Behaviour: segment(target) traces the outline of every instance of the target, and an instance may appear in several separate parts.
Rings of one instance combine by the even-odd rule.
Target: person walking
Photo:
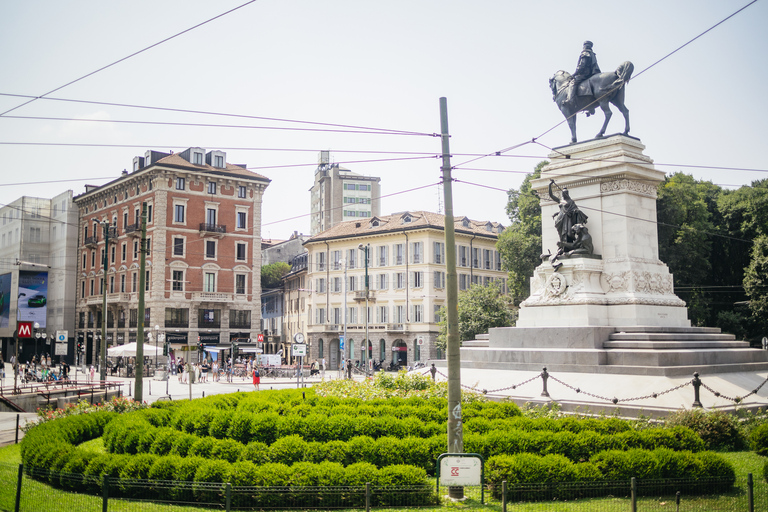
[[[259,391],[260,381],[260,374],[258,368],[254,366],[253,373],[253,384],[255,387],[257,391]]]

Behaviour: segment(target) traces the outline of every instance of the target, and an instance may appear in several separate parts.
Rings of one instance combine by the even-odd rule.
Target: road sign
[[[61,356],[66,356],[68,353],[68,344],[66,343],[56,343],[55,346],[55,351],[54,355]]]
[[[306,349],[307,345],[305,344],[293,344],[292,347],[292,356],[297,357],[305,357],[306,355]]]
[[[18,322],[18,338],[32,338],[32,322]]]
[[[59,342],[66,342],[68,338],[68,331],[66,330],[60,330],[56,331],[56,341]]]
[[[263,342],[264,340],[264,335],[262,334],[257,334],[257,342]]]
[[[482,464],[481,456],[474,454],[469,454],[458,456],[447,456],[444,453],[439,459],[439,481],[442,486],[476,486],[481,485],[483,477]]]

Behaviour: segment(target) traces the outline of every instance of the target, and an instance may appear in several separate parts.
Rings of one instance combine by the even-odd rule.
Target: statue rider
[[[583,43],[583,49],[579,57],[576,70],[572,76],[572,82],[567,95],[566,103],[572,106],[575,95],[577,95],[576,90],[579,84],[592,76],[601,72],[597,62],[596,56],[592,49],[593,44],[590,40]]]

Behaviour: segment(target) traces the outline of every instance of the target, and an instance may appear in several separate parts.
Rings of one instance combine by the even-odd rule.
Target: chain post
[[[545,366],[541,372],[541,376],[543,381],[543,388],[542,392],[540,396],[549,397],[551,397],[550,396],[547,389],[547,382],[549,375]]]
[[[699,377],[699,373],[694,371],[692,383],[694,387],[694,401],[691,407],[702,408],[704,407],[700,401],[700,388],[702,383]]]
[[[23,464],[19,464],[18,470],[17,483],[16,495],[15,506],[15,512],[20,512],[20,504],[21,494],[23,479]]]
[[[631,477],[630,485],[631,487],[631,512],[637,512],[637,483],[635,477]]]
[[[502,484],[502,512],[507,512],[507,481],[503,479]]]

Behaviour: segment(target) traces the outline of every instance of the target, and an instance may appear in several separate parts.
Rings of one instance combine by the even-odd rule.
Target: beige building
[[[444,216],[436,213],[417,211],[345,222],[312,237],[305,243],[308,253],[307,285],[310,289],[306,313],[310,360],[325,358],[329,369],[337,368],[343,355],[353,361],[360,361],[365,346],[366,316],[368,335],[366,360],[384,361],[385,367],[392,362],[405,366],[441,357],[435,344],[439,330],[439,311],[446,301],[446,276],[444,232]],[[500,280],[505,293],[507,275],[501,268],[501,262],[495,244],[504,226],[495,222],[478,222],[464,217],[455,219],[457,269],[459,290],[466,290],[473,284],[487,285]],[[367,311],[365,288],[365,247],[368,247],[368,266],[369,290]],[[339,346],[346,330],[343,354]]]

